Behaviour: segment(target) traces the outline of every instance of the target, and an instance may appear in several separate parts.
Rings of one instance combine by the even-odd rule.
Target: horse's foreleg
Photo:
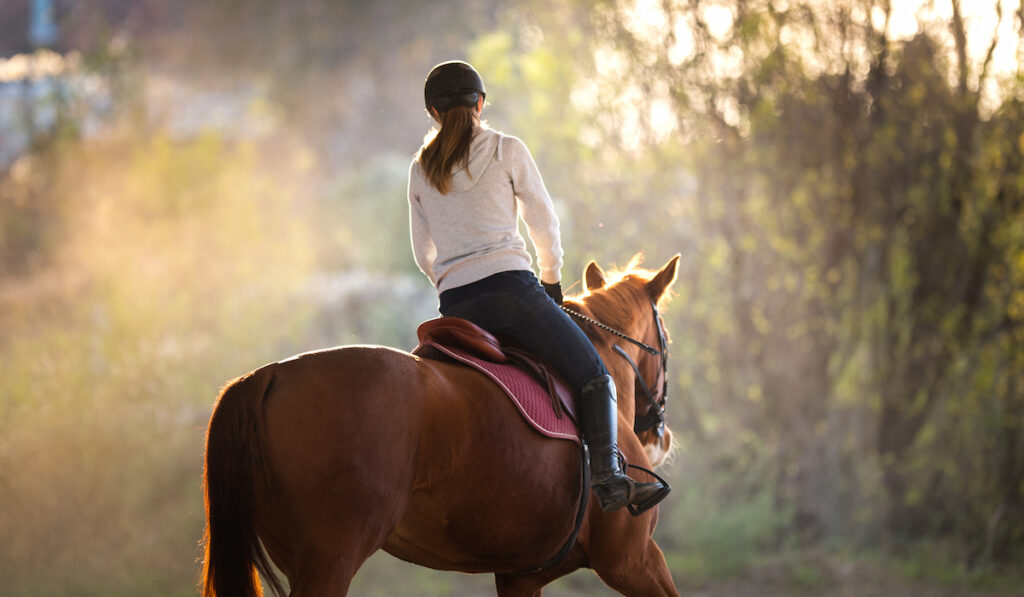
[[[542,589],[549,581],[542,580],[535,576],[526,576],[495,574],[497,597],[542,597]]]
[[[653,539],[649,539],[645,548],[638,553],[622,552],[622,557],[594,567],[595,573],[610,587],[629,597],[679,597],[679,593],[675,586],[663,554]]]
[[[552,567],[536,573],[522,574],[495,574],[496,586],[498,597],[541,597],[543,587],[557,579],[573,572],[585,565],[584,554],[577,545],[563,561]]]

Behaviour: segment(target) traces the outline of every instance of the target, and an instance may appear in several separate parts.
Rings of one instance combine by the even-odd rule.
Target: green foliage
[[[995,101],[996,110],[983,110],[984,80],[970,81],[979,71],[944,46],[959,35],[957,21],[905,40],[890,40],[860,5],[840,1],[780,8],[769,2],[727,3],[732,23],[706,25],[712,9],[703,3],[652,8],[662,16],[637,16],[628,2],[597,12],[593,28],[606,34],[596,50],[622,66],[580,64],[594,81],[614,72],[593,111],[633,135],[641,160],[624,151],[611,155],[605,169],[620,175],[626,189],[653,188],[662,200],[652,218],[598,195],[600,206],[628,236],[631,223],[641,221],[655,245],[676,243],[684,252],[682,313],[670,313],[679,386],[687,400],[683,422],[674,423],[688,451],[702,458],[741,453],[748,444],[772,459],[757,478],[775,490],[777,512],[792,512],[786,532],[804,546],[840,536],[873,545],[885,538],[955,541],[968,567],[979,562],[1013,562],[1024,521],[1024,443],[1020,435],[1019,364],[1021,320],[1014,304],[1020,288],[1009,281],[1022,249],[1019,229],[1024,213],[1017,163],[1021,156],[1017,86]],[[666,97],[672,101],[679,137],[660,140],[632,127],[634,89],[643,89],[648,105]],[[673,22],[690,24],[691,54],[680,59]],[[642,166],[668,157],[647,181]],[[667,172],[671,163],[693,179]],[[729,484],[743,486],[734,472]]]
[[[312,253],[296,225],[293,198],[271,177],[260,174],[252,147],[230,145],[210,134],[183,144],[163,137],[114,139],[60,150],[45,172],[59,206],[61,241],[50,266],[5,286],[0,355],[6,374],[0,378],[0,460],[3,470],[4,515],[0,517],[0,530],[8,539],[0,552],[0,573],[11,595],[118,594],[183,594],[195,572],[192,557],[201,527],[201,498],[198,485],[205,420],[219,384],[280,354],[309,317],[297,300]]]
[[[770,487],[750,487],[745,491],[736,487],[734,476],[726,475],[715,476],[708,471],[680,471],[681,475],[690,472],[691,478],[701,479],[701,483],[682,483],[680,488],[673,491],[673,503],[666,507],[666,521],[659,528],[660,540],[674,574],[689,586],[707,584],[744,576],[777,544],[779,534],[788,524],[787,516],[777,511],[777,498]]]
[[[373,341],[409,348],[416,322],[432,315],[435,295],[409,255],[405,177],[410,157],[426,126],[418,96],[420,79],[433,60],[465,55],[485,74],[491,126],[523,138],[535,155],[562,221],[567,289],[590,258],[614,267],[643,249],[653,264],[682,251],[681,273],[666,318],[672,340],[669,417],[680,452],[668,476],[676,488],[663,510],[657,536],[681,585],[694,586],[771,573],[783,577],[781,593],[818,594],[843,575],[819,552],[897,554],[888,566],[844,561],[867,586],[892,573],[923,582],[1013,593],[1024,543],[1024,104],[1020,78],[1008,77],[989,98],[978,65],[959,62],[956,22],[923,23],[917,36],[893,40],[878,24],[888,2],[634,2],[616,0],[469,5],[454,1],[427,12],[309,1],[278,11],[270,2],[186,3],[179,14],[184,23],[214,23],[222,30],[168,31],[123,60],[108,45],[92,62],[122,89],[124,129],[86,140],[51,139],[20,160],[0,181],[0,514],[0,573],[6,595],[191,594],[202,519],[199,480],[204,426],[218,385],[266,361],[332,343]],[[304,140],[277,130],[259,142],[211,131],[181,140],[146,124],[143,85],[148,63],[187,65],[197,80],[244,74],[268,83],[267,107]],[[355,580],[360,594],[460,594],[490,591],[492,580],[420,570],[377,555]],[[598,580],[581,573],[554,585],[552,594],[598,594]],[[878,594],[914,594],[914,588],[880,582]],[[143,55],[161,45],[181,48],[182,56]]]

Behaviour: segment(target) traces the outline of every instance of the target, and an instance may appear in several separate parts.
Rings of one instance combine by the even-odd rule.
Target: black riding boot
[[[633,505],[634,515],[638,515],[660,502],[670,491],[669,487],[660,482],[636,482],[622,472],[618,456],[617,441],[618,410],[615,385],[611,377],[606,375],[592,380],[583,387],[581,398],[581,427],[590,448],[592,487],[603,511],[615,510],[628,505]]]

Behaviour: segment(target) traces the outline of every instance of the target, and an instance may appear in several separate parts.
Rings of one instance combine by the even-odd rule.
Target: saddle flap
[[[490,362],[503,363],[507,362],[507,357],[496,337],[468,320],[454,317],[442,317],[426,321],[418,327],[417,334],[420,346],[426,346],[430,344],[459,347]]]

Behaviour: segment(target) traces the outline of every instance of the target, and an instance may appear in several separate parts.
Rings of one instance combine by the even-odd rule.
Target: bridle
[[[656,305],[652,299],[651,304],[655,323],[659,338],[659,349],[654,348],[590,317],[561,305],[562,310],[571,316],[605,331],[636,345],[649,354],[660,357],[661,365],[656,382],[658,388],[656,392],[651,390],[635,361],[617,344],[613,345],[613,350],[628,362],[636,374],[636,383],[645,397],[648,409],[644,414],[636,413],[634,420],[634,432],[638,434],[654,428],[659,440],[663,437],[666,425],[665,414],[667,391],[667,335]],[[582,478],[581,483],[584,490],[581,495],[574,528],[559,552],[542,565],[531,571],[535,573],[551,568],[561,562],[568,554],[578,537],[587,508],[589,493],[586,489],[590,486],[589,452],[587,442],[583,441],[581,445]],[[620,451],[619,457],[623,467],[640,470],[655,478],[665,487],[669,487],[668,483],[652,470],[635,464],[626,463],[623,455]],[[639,511],[631,504],[626,506],[635,516]]]
[[[651,300],[651,305],[656,328],[658,332],[659,348],[654,348],[588,316],[563,306],[562,310],[574,317],[636,345],[649,354],[660,357],[661,365],[653,388],[646,381],[638,365],[620,345],[614,344],[612,348],[618,354],[624,358],[635,372],[637,386],[646,400],[647,410],[642,414],[637,412],[634,421],[634,432],[638,434],[654,428],[658,439],[663,437],[666,425],[665,415],[668,385],[667,374],[668,353],[667,348],[667,335],[655,302]]]

